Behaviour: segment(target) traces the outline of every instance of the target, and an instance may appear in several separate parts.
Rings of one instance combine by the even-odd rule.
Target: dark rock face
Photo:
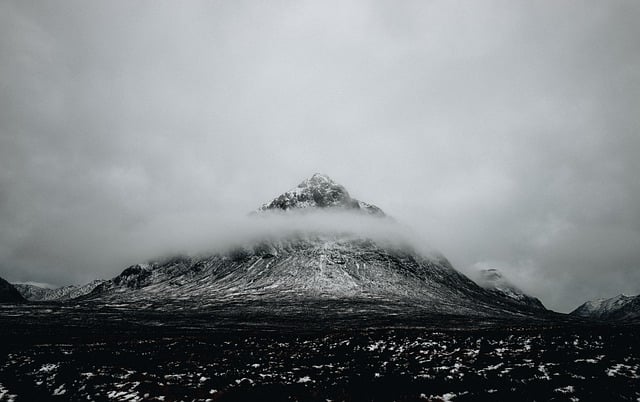
[[[146,264],[138,264],[128,268],[123,271],[120,275],[113,279],[113,283],[118,286],[122,286],[133,289],[138,289],[142,287],[147,283],[148,279],[151,275],[151,271],[150,267]]]
[[[636,296],[629,296],[621,294],[613,298],[588,301],[577,308],[570,314],[581,317],[605,320],[627,320],[631,319],[636,320],[640,319],[640,295]]]
[[[379,208],[373,205],[352,198],[344,187],[336,183],[326,175],[316,173],[310,178],[305,180],[295,188],[279,196],[270,202],[259,208],[258,211],[267,211],[280,210],[284,211],[293,210],[299,210],[309,208],[333,208],[357,211],[376,216],[385,216],[384,212]]]
[[[540,300],[534,297],[528,295],[507,280],[499,270],[491,268],[493,269],[485,269],[480,271],[477,283],[482,287],[493,293],[510,298],[521,305],[534,309],[546,310],[546,309]]]
[[[20,303],[26,301],[14,286],[2,278],[0,278],[0,303]]]

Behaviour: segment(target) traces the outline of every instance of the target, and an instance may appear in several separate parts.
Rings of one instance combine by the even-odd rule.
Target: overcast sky
[[[136,2],[36,1],[0,1],[0,276],[12,281],[36,281],[56,284],[81,283],[118,274],[124,267],[192,242],[211,242],[234,229],[227,218],[245,214],[316,172],[324,172],[345,186],[353,196],[375,204],[416,231],[464,273],[486,266],[500,268],[508,278],[555,310],[568,311],[588,299],[640,293],[640,2],[634,1],[400,1],[278,1]]]

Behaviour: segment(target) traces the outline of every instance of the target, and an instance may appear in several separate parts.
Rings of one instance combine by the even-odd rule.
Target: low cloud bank
[[[155,246],[159,252],[155,256],[168,256],[172,254],[200,255],[227,251],[232,248],[252,245],[265,241],[276,241],[299,237],[328,235],[370,239],[384,246],[407,248],[426,256],[439,255],[439,253],[423,240],[408,226],[389,218],[374,217],[367,215],[336,210],[316,210],[312,211],[264,212],[236,218],[221,219],[207,230],[187,231],[178,236],[174,233],[168,233],[164,236],[156,239]]]
[[[159,217],[147,222],[138,224],[125,231],[111,225],[106,220],[102,226],[83,231],[59,233],[54,230],[41,232],[28,240],[29,250],[15,249],[8,261],[13,264],[9,271],[17,274],[12,277],[8,275],[8,280],[18,282],[36,281],[57,285],[86,283],[94,279],[110,278],[118,274],[126,267],[137,263],[160,260],[177,255],[204,255],[227,251],[236,247],[250,246],[263,241],[278,240],[303,235],[330,234],[341,234],[373,240],[380,244],[411,249],[423,255],[439,255],[436,251],[409,227],[390,218],[381,218],[350,212],[317,210],[313,211],[289,211],[285,213],[271,212],[243,215],[232,214],[207,215],[187,214]]]

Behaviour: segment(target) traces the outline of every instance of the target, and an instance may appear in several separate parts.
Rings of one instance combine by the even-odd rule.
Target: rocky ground
[[[640,392],[640,334],[638,326],[605,326],[581,322],[563,323],[558,319],[533,323],[477,320],[461,317],[421,316],[418,312],[392,320],[388,314],[376,315],[357,307],[341,316],[328,314],[326,321],[317,315],[302,312],[289,320],[243,313],[243,306],[236,306],[235,315],[223,309],[198,314],[173,312],[169,314],[126,306],[84,306],[44,304],[0,307],[0,400],[35,401],[50,400],[186,400],[460,400],[639,400]]]

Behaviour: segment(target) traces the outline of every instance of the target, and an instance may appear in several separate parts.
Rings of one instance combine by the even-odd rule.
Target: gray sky
[[[34,281],[64,284],[114,276],[126,266],[193,242],[208,244],[234,230],[227,217],[243,215],[317,171],[328,174],[358,198],[375,204],[412,228],[466,273],[483,266],[499,267],[517,285],[542,299],[548,307],[566,312],[590,298],[640,293],[640,28],[640,2],[474,1],[463,2],[327,1],[87,2],[81,1],[35,2],[21,0],[0,2],[0,276],[13,281]]]

